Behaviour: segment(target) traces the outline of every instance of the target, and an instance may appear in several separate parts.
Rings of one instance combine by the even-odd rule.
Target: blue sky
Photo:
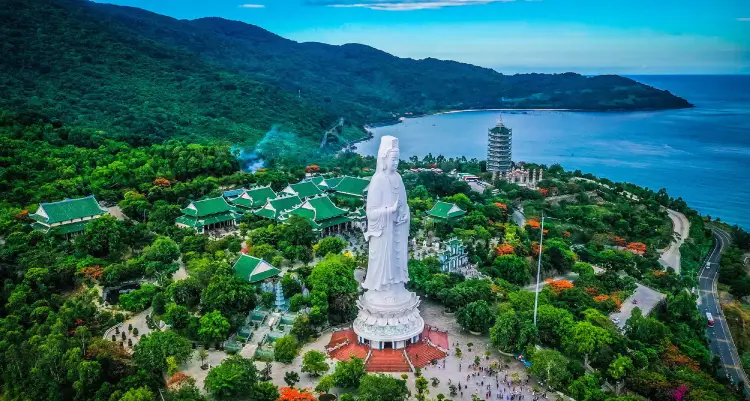
[[[750,0],[565,0],[514,1],[510,0],[160,0],[109,0],[101,2],[133,6],[182,19],[216,16],[251,23],[293,40],[322,42],[332,44],[363,43],[402,57],[422,58],[431,57],[461,61],[492,68],[504,73],[573,71],[588,74],[614,73],[627,74],[750,74]]]

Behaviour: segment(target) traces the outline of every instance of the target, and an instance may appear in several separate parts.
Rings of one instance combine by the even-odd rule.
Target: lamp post
[[[542,214],[540,230],[540,240],[539,247],[538,264],[536,280],[536,286],[535,301],[534,308],[533,321],[535,328],[537,325],[537,317],[538,301],[540,289],[539,287],[540,283],[540,275],[543,246],[544,223],[545,217],[543,211]]]
[[[540,289],[539,287],[540,283],[540,275],[542,255],[543,250],[542,246],[543,246],[544,223],[545,219],[549,219],[558,220],[558,219],[551,217],[544,217],[544,211],[542,211],[542,216],[541,220],[540,233],[539,252],[537,272],[536,285],[536,289],[534,309],[533,320],[535,328],[537,324],[537,317],[538,301]],[[571,219],[567,219],[567,221]]]

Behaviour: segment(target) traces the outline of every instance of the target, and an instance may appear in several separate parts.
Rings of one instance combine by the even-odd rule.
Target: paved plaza
[[[650,312],[666,295],[637,283],[637,287],[634,293],[623,302],[620,311],[610,314],[610,318],[614,320],[616,325],[622,330],[632,314],[634,308],[636,307],[640,308],[644,316],[648,315]]]

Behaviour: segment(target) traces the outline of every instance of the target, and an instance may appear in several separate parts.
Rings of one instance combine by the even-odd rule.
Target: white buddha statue
[[[391,136],[382,137],[377,159],[377,171],[373,176],[369,186],[366,204],[366,212],[368,223],[365,238],[369,243],[369,254],[367,274],[362,287],[368,290],[388,292],[392,290],[391,286],[398,284],[402,288],[409,281],[407,268],[408,258],[408,240],[410,221],[410,214],[403,182],[397,171],[399,156],[398,139]],[[400,288],[393,288],[397,293]]]

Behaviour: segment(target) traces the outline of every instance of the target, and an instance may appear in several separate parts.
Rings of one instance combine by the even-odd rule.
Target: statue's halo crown
[[[391,136],[382,136],[381,141],[378,153],[378,158],[384,158],[387,156],[388,152],[394,149],[398,150],[399,146],[399,141],[397,137]]]

